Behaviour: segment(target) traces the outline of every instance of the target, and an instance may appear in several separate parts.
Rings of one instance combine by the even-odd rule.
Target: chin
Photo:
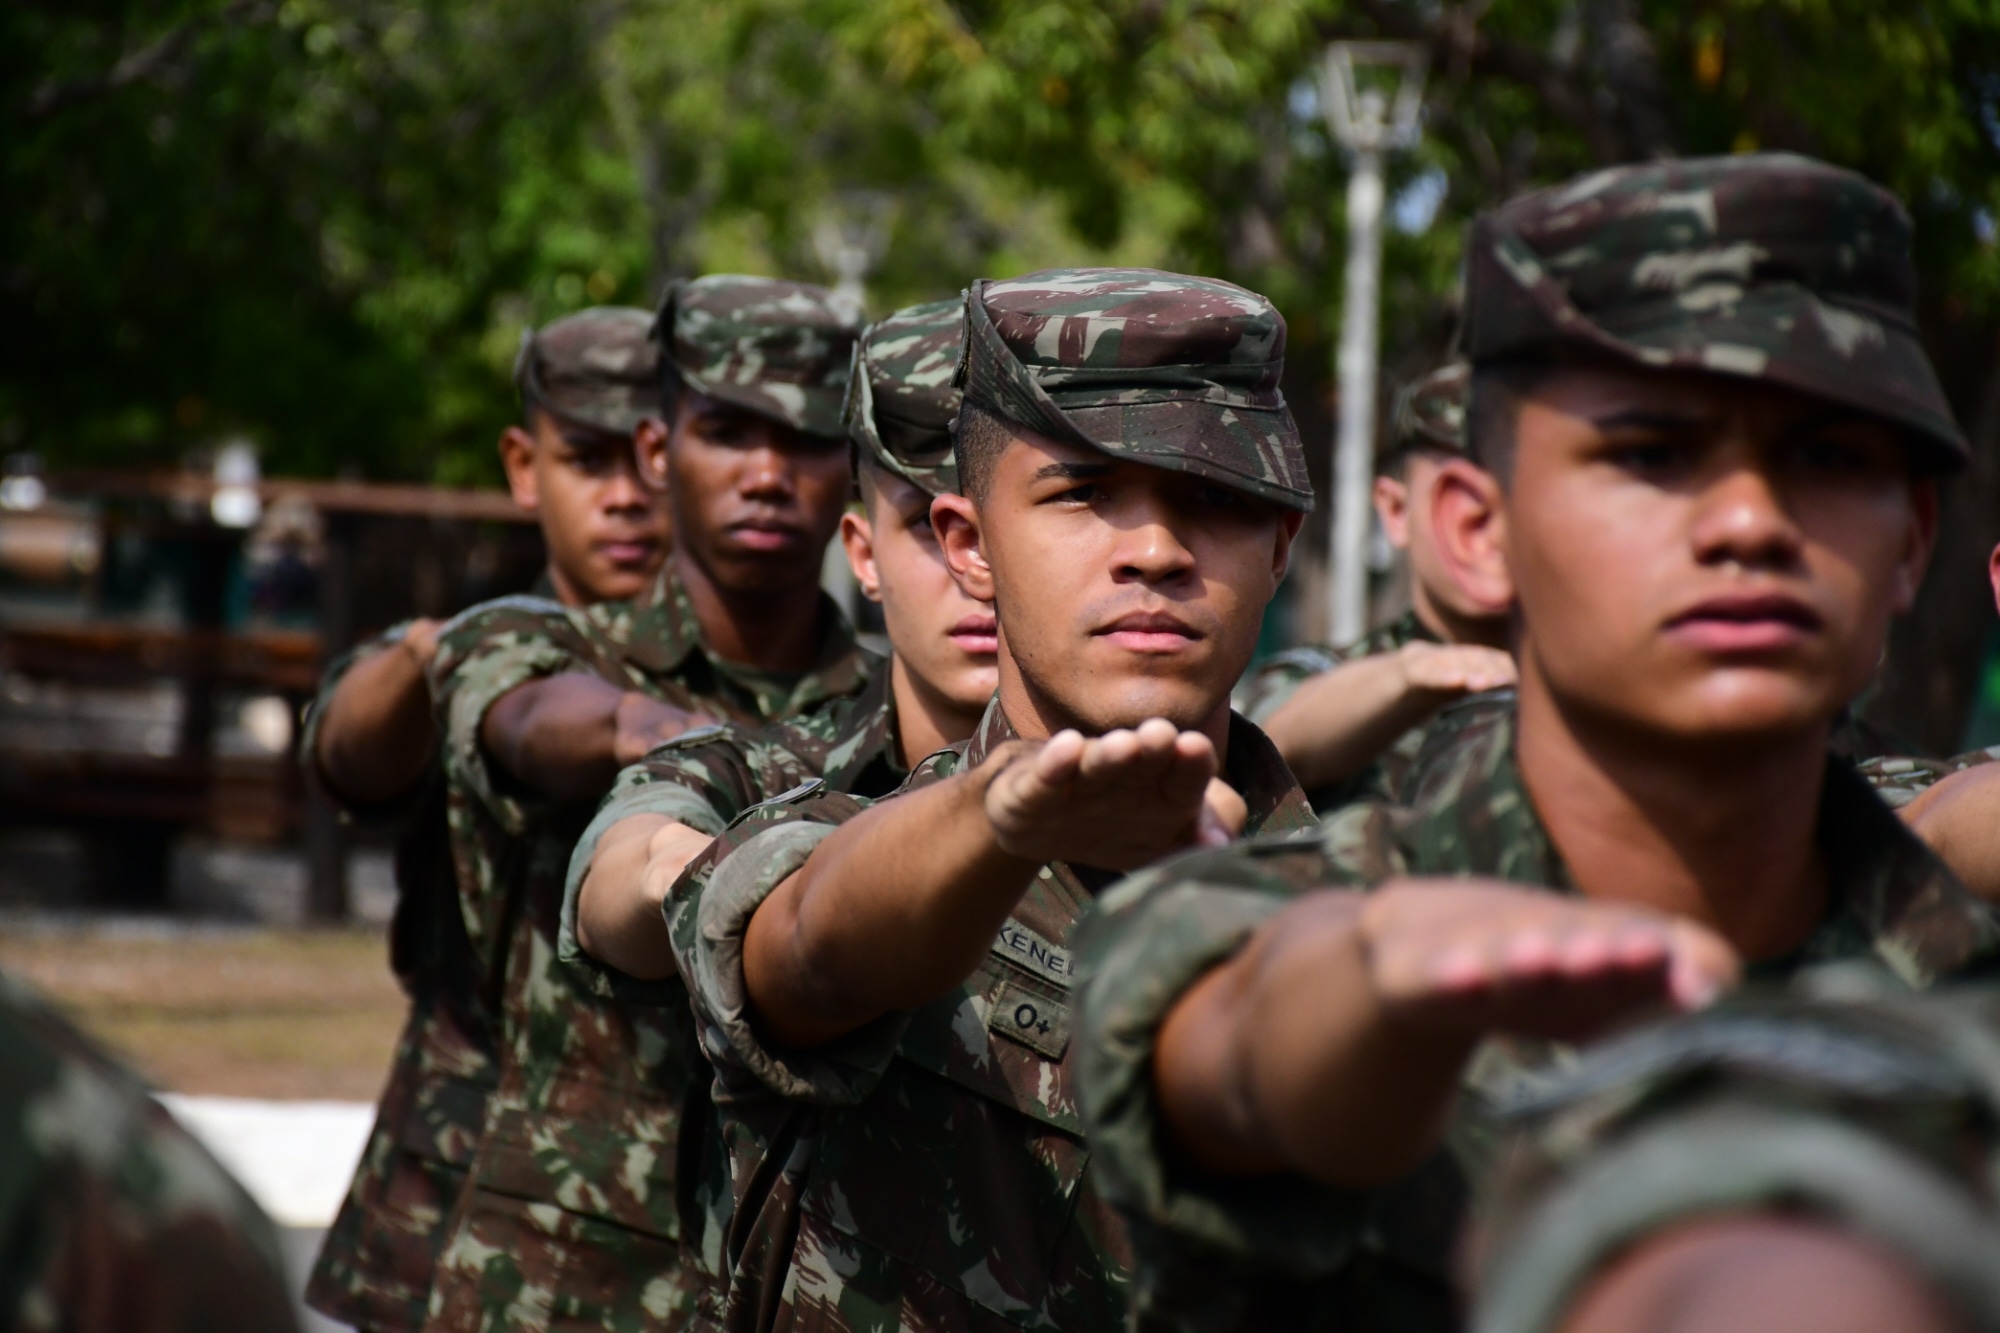
[[[1131,728],[1155,717],[1165,718],[1184,730],[1198,728],[1206,722],[1227,693],[1206,690],[1196,683],[1140,676],[1121,680],[1099,681],[1088,699],[1077,699],[1076,715],[1099,733],[1121,728]]]

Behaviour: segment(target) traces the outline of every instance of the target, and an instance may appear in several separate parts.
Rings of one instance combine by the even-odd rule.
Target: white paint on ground
[[[279,1226],[290,1228],[324,1228],[331,1223],[344,1197],[371,1128],[375,1109],[372,1104],[328,1101],[275,1101],[162,1093],[158,1100],[236,1177]]]

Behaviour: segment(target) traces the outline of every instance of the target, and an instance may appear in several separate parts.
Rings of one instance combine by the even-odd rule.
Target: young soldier
[[[1162,867],[1118,888],[1087,933],[1083,1088],[1095,1153],[1146,1254],[1142,1315],[1154,1327],[1455,1327],[1445,1264],[1490,1127],[1483,1108],[1543,1066],[1549,1041],[1584,1037],[1650,1005],[1698,1006],[1738,972],[1777,976],[1828,959],[1866,959],[1919,987],[1995,956],[2000,926],[1826,748],[1837,715],[1875,667],[1890,619],[1912,601],[1936,524],[1935,472],[1962,464],[1966,449],[1913,332],[1908,218],[1894,200],[1855,175],[1792,156],[1748,156],[1615,168],[1516,201],[1476,222],[1468,243],[1468,351],[1474,367],[1472,437],[1489,472],[1454,463],[1440,484],[1441,543],[1460,576],[1514,599],[1518,702],[1462,724],[1416,776],[1411,808],[1351,807],[1310,840],[1267,841]],[[1306,890],[1366,882],[1370,894]]]
[[[752,721],[795,715],[858,692],[866,673],[845,619],[818,588],[823,549],[838,522],[848,483],[839,411],[855,332],[821,288],[758,278],[711,276],[671,287],[658,318],[664,421],[641,426],[642,461],[667,484],[676,543],[660,575],[640,598],[573,611],[516,598],[473,609],[444,628],[430,677],[446,733],[444,760],[463,923],[479,966],[481,996],[501,1018],[501,1076],[433,1288],[428,1327],[452,1331],[543,1324],[612,1330],[680,1319],[686,1311],[675,1262],[677,1125],[698,1062],[687,1015],[604,1003],[556,960],[563,877],[571,848],[618,769],[703,716]]]
[[[310,1306],[357,1329],[396,1333],[421,1327],[446,1219],[462,1185],[483,1121],[485,1099],[497,1075],[491,1014],[484,1008],[457,903],[430,691],[423,673],[436,649],[438,622],[419,619],[394,628],[330,667],[302,738],[301,755],[348,816],[398,826],[396,910],[391,929],[391,964],[412,1005],[371,1134],[344,1205],[323,1244],[305,1294]],[[651,318],[644,310],[596,307],[525,333],[514,371],[524,417],[500,437],[501,458],[516,502],[537,517],[549,558],[535,593],[575,606],[634,596],[651,581],[665,556],[668,534],[666,501],[638,479],[633,434],[641,421],[659,414],[658,357],[648,334]]]
[[[1301,828],[1310,811],[1273,747],[1227,705],[1311,497],[1296,429],[1279,391],[1285,324],[1263,298],[1224,283],[1146,270],[1059,270],[973,286],[967,295],[962,407],[954,429],[962,493],[936,499],[930,516],[959,586],[995,609],[1000,647],[998,695],[971,739],[923,762],[896,796],[872,808],[833,794],[755,813],[713,843],[670,892],[669,911],[677,959],[694,1001],[735,1179],[734,1214],[726,1237],[727,1327],[949,1330],[1020,1325],[1086,1330],[1123,1328],[1129,1258],[1121,1229],[1100,1200],[1070,1090],[1069,931],[1098,884],[1173,847],[1226,838],[1231,827]]]
[[[660,1002],[685,1006],[663,910],[665,891],[692,856],[747,808],[810,782],[868,799],[887,795],[930,753],[970,736],[995,689],[997,644],[993,614],[954,584],[929,522],[932,499],[958,491],[949,428],[961,398],[952,381],[961,347],[962,300],[913,306],[870,327],[858,346],[846,410],[862,509],[842,516],[842,537],[862,594],[881,604],[894,657],[860,695],[836,708],[753,731],[739,728],[692,733],[661,747],[623,774],[572,854],[561,955],[616,984],[628,980],[668,982],[644,994]]]
[[[1451,577],[1437,548],[1430,510],[1444,463],[1465,454],[1465,406],[1468,366],[1453,362],[1404,388],[1391,420],[1394,443],[1375,481],[1373,502],[1389,542],[1408,556],[1411,610],[1346,647],[1306,646],[1282,653],[1254,674],[1238,693],[1242,713],[1265,729],[1321,814],[1358,799],[1398,797],[1433,716],[1455,698],[1513,684],[1515,668],[1505,649],[1507,607],[1487,604]]]

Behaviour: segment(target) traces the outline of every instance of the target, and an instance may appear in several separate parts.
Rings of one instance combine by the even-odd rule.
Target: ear
[[[1467,460],[1453,459],[1440,466],[1430,497],[1430,520],[1442,565],[1470,603],[1497,617],[1510,611],[1515,592],[1507,562],[1504,495],[1497,480],[1490,473]]]
[[[633,440],[639,479],[653,488],[664,490],[668,485],[667,448],[670,433],[664,422],[654,416],[642,419],[634,429]]]
[[[1305,519],[1305,515],[1298,510],[1280,510],[1274,550],[1272,587],[1274,591],[1288,573],[1290,552]]]
[[[872,524],[867,513],[850,508],[841,517],[839,535],[861,594],[873,602],[882,602],[880,576],[873,548]]]
[[[1410,487],[1406,481],[1385,475],[1376,477],[1373,484],[1372,499],[1386,538],[1392,546],[1399,550],[1407,549],[1410,543],[1409,524]]]
[[[538,483],[534,467],[536,440],[524,429],[517,425],[506,428],[500,436],[498,448],[509,489],[516,504],[529,513],[537,513],[539,505]]]
[[[2000,609],[2000,545],[1996,545],[1989,557],[1989,576],[1995,598],[1996,609]]]
[[[964,495],[948,494],[934,498],[930,511],[933,530],[955,581],[966,595],[979,602],[992,604],[996,597],[993,573],[983,550],[983,539],[977,508]]]
[[[1913,478],[1910,491],[1912,519],[1904,550],[1898,559],[1892,591],[1892,604],[1897,615],[1905,614],[1913,607],[1937,539],[1940,517],[1940,508],[1936,480],[1929,477]]]

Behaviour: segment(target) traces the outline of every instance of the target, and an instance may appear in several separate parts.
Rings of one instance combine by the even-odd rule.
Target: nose
[[[637,474],[635,459],[614,469],[606,482],[601,497],[602,506],[607,512],[628,513],[649,508],[653,502],[653,496]]]
[[[1144,512],[1131,515],[1136,521],[1122,528],[1114,559],[1115,577],[1120,581],[1135,581],[1150,585],[1171,584],[1189,577],[1195,566],[1194,555],[1180,539],[1167,507],[1150,505]]]
[[[790,500],[796,494],[792,461],[782,450],[766,445],[749,450],[746,455],[739,490],[747,498],[778,502]]]
[[[1783,569],[1795,563],[1802,551],[1803,535],[1770,472],[1761,459],[1736,459],[1700,492],[1691,536],[1697,560],[1704,564],[1733,563],[1752,569]]]

